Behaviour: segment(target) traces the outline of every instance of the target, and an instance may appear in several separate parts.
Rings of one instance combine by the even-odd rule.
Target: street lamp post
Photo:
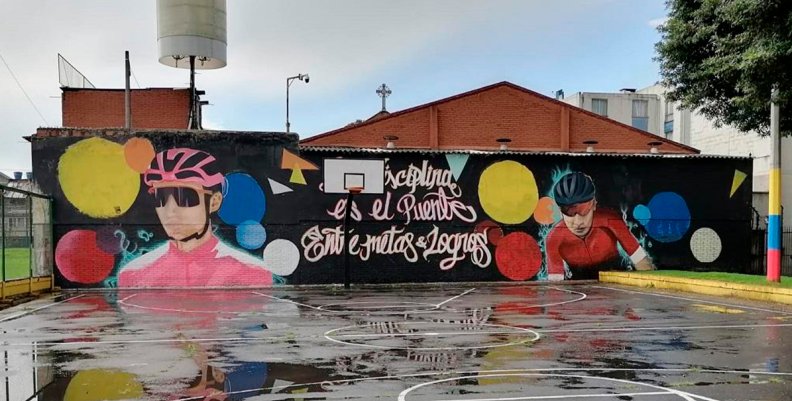
[[[309,74],[298,74],[298,75],[286,78],[286,132],[288,133],[290,132],[289,111],[289,88],[293,80],[297,79],[306,83],[309,83]]]

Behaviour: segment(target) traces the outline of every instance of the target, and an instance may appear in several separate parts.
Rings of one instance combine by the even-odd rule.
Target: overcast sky
[[[262,131],[285,131],[285,78],[300,73],[310,73],[310,84],[295,82],[290,89],[291,130],[306,138],[373,115],[381,107],[375,89],[384,82],[394,91],[388,101],[389,112],[407,108],[501,81],[508,81],[548,95],[560,88],[568,94],[579,91],[615,91],[624,87],[645,87],[658,80],[658,66],[653,60],[655,43],[659,38],[656,27],[666,14],[663,0],[341,0],[313,1],[291,0],[228,0],[228,66],[224,69],[199,71],[197,86],[207,92],[204,120],[205,128]],[[38,126],[61,126],[57,57],[59,52],[99,88],[124,88],[123,51],[130,50],[134,77],[132,87],[188,87],[189,72],[158,64],[157,57],[155,0],[0,0],[0,54],[9,67],[0,61],[0,172],[30,170],[30,147],[21,137],[32,134]],[[41,117],[15,81],[12,72],[40,112]]]

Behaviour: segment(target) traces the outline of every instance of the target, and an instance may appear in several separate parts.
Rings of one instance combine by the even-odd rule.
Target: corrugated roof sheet
[[[749,160],[752,158],[745,156],[703,154],[663,153],[617,153],[595,152],[591,153],[583,152],[526,151],[518,150],[480,150],[446,149],[408,148],[394,148],[396,149],[376,148],[339,147],[333,146],[308,146],[302,145],[299,150],[308,152],[317,151],[321,151],[343,153],[364,153],[377,154],[400,153],[425,154],[449,154],[494,155],[541,155],[587,157],[650,158],[673,159],[722,159]]]

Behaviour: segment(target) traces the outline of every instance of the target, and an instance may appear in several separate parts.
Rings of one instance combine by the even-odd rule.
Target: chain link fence
[[[53,283],[52,278],[54,262],[52,219],[52,202],[50,198],[43,195],[4,185],[0,185],[0,244],[0,297],[34,292],[52,288]]]

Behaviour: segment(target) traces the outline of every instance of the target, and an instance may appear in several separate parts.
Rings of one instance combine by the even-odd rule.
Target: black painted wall
[[[233,133],[147,133],[103,138],[40,138],[33,141],[34,172],[42,189],[55,197],[55,220],[57,280],[62,287],[167,286],[249,286],[287,284],[339,283],[343,281],[342,220],[346,198],[343,187],[365,184],[364,192],[354,197],[350,240],[352,281],[361,283],[583,279],[596,277],[597,270],[645,268],[745,271],[749,263],[752,175],[750,158],[738,158],[488,153],[446,153],[397,150],[372,152],[310,149],[296,150],[296,138],[277,134]],[[211,161],[202,179],[188,180],[195,172],[170,177],[150,175],[158,166],[156,155],[193,158],[182,169],[209,154]],[[593,198],[559,208],[555,184],[574,176],[594,186]],[[178,187],[201,194],[195,205]],[[223,188],[209,186],[218,173],[224,177]]]

